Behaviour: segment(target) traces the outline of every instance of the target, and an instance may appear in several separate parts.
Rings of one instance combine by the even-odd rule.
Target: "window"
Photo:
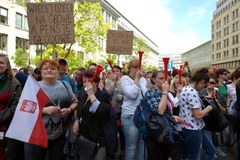
[[[21,48],[25,51],[29,48],[29,40],[17,37],[16,38],[16,49]]]
[[[0,50],[5,50],[6,52],[7,48],[7,35],[3,34],[0,33]]]
[[[7,24],[8,24],[8,10],[4,8],[0,7],[0,23]]]
[[[28,23],[27,16],[24,16],[24,28],[22,29],[27,30],[28,30]]]
[[[235,36],[233,36],[232,39],[232,43],[234,46],[235,42]]]
[[[236,22],[235,27],[235,29],[236,31],[240,29],[239,28],[238,22]]]
[[[110,19],[111,15],[107,12],[106,13],[106,22],[109,23],[110,21]]]
[[[235,49],[232,49],[232,57],[235,57]]]
[[[21,29],[23,25],[22,24],[22,14],[16,13],[16,28]]]

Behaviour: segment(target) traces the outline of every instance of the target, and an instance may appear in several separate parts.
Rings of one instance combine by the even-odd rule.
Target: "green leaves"
[[[28,64],[29,56],[30,55],[25,52],[24,51],[22,48],[18,48],[18,50],[17,48],[15,54],[11,57],[16,65],[20,67],[26,67]]]

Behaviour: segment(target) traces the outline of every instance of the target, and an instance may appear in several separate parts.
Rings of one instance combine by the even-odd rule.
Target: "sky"
[[[190,50],[210,40],[211,40],[211,21],[213,18],[213,12],[216,8],[216,4],[217,0],[108,0],[113,6],[147,36],[154,42],[158,45],[159,51],[161,53],[179,53],[181,54]]]

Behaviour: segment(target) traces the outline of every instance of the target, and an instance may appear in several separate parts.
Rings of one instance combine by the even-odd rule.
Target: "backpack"
[[[214,108],[213,109],[210,113],[209,111],[209,116],[207,116],[203,117],[203,120],[205,123],[204,129],[208,131],[217,132],[221,132],[229,125],[228,122],[227,118],[225,116],[221,111],[219,108],[218,104],[215,99],[203,97],[204,98],[201,98],[202,107],[204,108],[209,105],[210,105]]]
[[[134,111],[134,116],[133,120],[135,125],[139,130],[139,132],[143,134],[143,137],[147,135],[148,133],[147,124],[146,119],[150,116],[151,112],[150,108],[148,104],[144,98],[140,100],[140,102],[136,108],[135,113]]]
[[[156,139],[159,143],[164,144],[181,143],[185,140],[184,139],[180,133],[178,132],[174,126],[176,123],[169,111],[168,111],[161,115],[157,113],[150,114],[150,116],[146,119],[148,131],[150,135]]]

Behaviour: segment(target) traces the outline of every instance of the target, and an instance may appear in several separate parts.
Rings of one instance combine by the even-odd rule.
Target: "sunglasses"
[[[207,82],[210,84],[216,84],[216,82]]]
[[[227,73],[223,73],[223,75],[227,75]]]

